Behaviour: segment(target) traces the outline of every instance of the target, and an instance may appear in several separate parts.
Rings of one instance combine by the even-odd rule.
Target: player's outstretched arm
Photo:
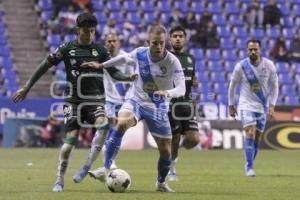
[[[81,67],[86,68],[96,69],[100,69],[103,68],[103,64],[102,63],[94,62],[96,61],[93,61],[89,62],[85,62],[81,64]]]
[[[51,65],[47,60],[48,59],[44,59],[38,66],[31,77],[29,79],[24,86],[12,95],[12,99],[15,103],[23,101],[26,98],[27,94],[30,90],[33,85],[39,80],[42,75],[46,73],[49,68],[52,67],[52,63]]]

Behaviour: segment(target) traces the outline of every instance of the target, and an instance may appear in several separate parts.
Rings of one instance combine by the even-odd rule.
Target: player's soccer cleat
[[[63,192],[64,185],[58,182],[57,181],[54,185],[53,189],[51,190],[54,192]]]
[[[117,166],[114,160],[113,159],[110,169],[117,169]]]
[[[85,165],[83,167],[79,169],[75,175],[73,176],[73,180],[75,183],[79,183],[85,178],[88,173],[88,172],[90,169],[91,168]]]
[[[178,181],[179,180],[176,174],[177,173],[171,173],[169,172],[167,176],[168,180],[171,181]]]
[[[161,183],[157,182],[156,183],[156,191],[162,192],[166,192],[171,193],[176,192],[170,188],[167,184],[166,182]]]
[[[105,182],[106,178],[106,173],[107,169],[106,171],[105,167],[100,167],[102,168],[99,168],[95,170],[88,171],[88,173],[90,176],[91,177],[95,179],[102,181],[100,182]]]
[[[245,175],[248,177],[255,177],[256,175],[256,174],[253,168],[248,168],[245,164]]]
[[[249,177],[255,177],[256,175],[255,171],[253,171],[255,170],[251,168],[247,170],[246,171],[246,176]]]

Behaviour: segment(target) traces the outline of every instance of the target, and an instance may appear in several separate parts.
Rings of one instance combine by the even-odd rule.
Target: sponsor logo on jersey
[[[70,56],[75,56],[75,52],[77,51],[74,50],[70,50],[69,53]]]
[[[95,49],[92,50],[92,55],[94,56],[98,56],[99,54],[97,50]]]

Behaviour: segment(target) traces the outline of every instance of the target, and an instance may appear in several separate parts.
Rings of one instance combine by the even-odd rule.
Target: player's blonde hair
[[[154,34],[159,35],[163,33],[163,34],[167,34],[166,28],[162,25],[155,25],[151,27],[148,34],[149,34],[149,35],[153,33]]]

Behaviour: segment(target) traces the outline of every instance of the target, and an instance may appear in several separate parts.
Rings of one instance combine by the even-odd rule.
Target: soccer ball
[[[110,171],[107,176],[106,182],[108,189],[112,192],[117,192],[119,193],[124,192],[129,189],[129,188],[131,184],[131,179],[128,173],[125,171],[121,169],[115,169],[111,171]]]

